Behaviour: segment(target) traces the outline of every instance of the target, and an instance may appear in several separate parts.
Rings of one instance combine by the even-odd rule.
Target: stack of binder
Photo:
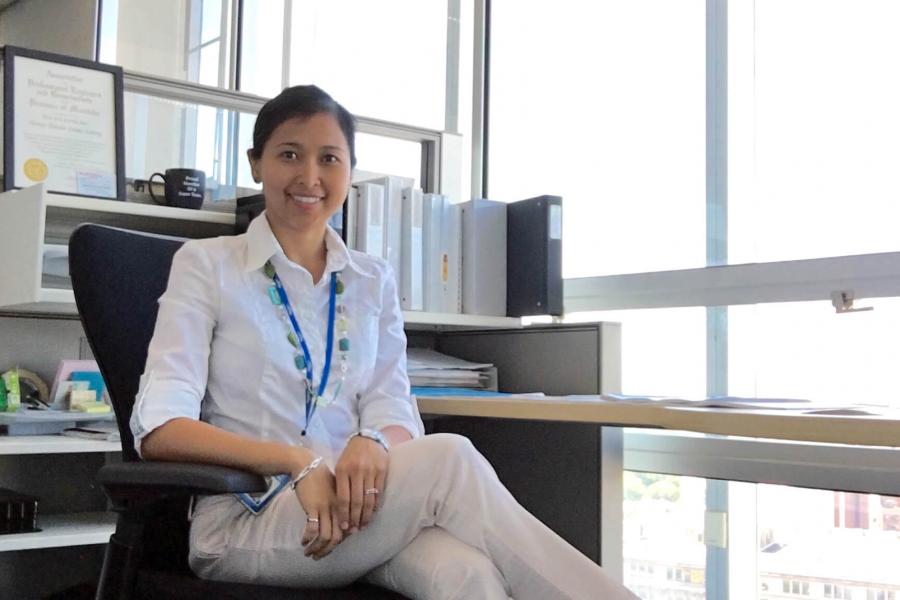
[[[342,212],[333,216],[329,223],[343,237],[348,247],[387,260],[397,279],[401,306],[403,310],[513,317],[563,314],[562,257],[562,198],[546,195],[510,203],[479,199],[459,204],[453,204],[446,195],[421,192],[410,178],[365,173],[366,180],[352,184]],[[264,208],[262,195],[238,200],[238,233]]]
[[[431,349],[415,348],[407,348],[407,371],[412,387],[464,388],[469,389],[487,389],[496,390],[497,382],[496,368],[491,363],[474,363],[439,353]]]
[[[462,311],[461,260],[461,210],[444,195],[425,193],[414,187],[411,179],[392,176],[385,176],[353,184],[340,217],[335,217],[331,224],[336,230],[340,227],[341,234],[348,247],[386,260],[393,270],[398,281],[401,306],[405,310],[445,313],[458,313]]]
[[[355,220],[357,224],[356,231],[355,249],[370,255],[385,259],[385,191],[383,186],[376,183],[364,182],[356,185],[356,211]]]

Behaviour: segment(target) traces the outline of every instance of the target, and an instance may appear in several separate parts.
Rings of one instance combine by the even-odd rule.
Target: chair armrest
[[[263,476],[250,472],[222,466],[204,464],[156,461],[145,461],[141,462],[129,462],[105,465],[97,472],[97,480],[109,494],[140,490],[142,494],[157,492],[161,495],[208,495],[243,492],[256,493],[265,491],[267,486]]]

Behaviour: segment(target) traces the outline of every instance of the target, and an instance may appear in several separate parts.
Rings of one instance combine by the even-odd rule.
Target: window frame
[[[447,124],[453,127],[442,131],[354,114],[358,132],[421,144],[422,151],[420,180],[423,191],[441,193],[460,198],[464,186],[459,177],[462,171],[462,136],[456,132],[458,107],[459,75],[458,55],[460,50],[459,19],[461,0],[448,0],[448,47],[446,96],[445,103]],[[218,40],[220,44],[219,81],[222,87],[208,86],[193,82],[126,70],[124,74],[124,91],[193,104],[205,105],[219,110],[219,127],[223,128],[221,109],[242,113],[256,114],[268,98],[239,91],[241,38],[244,0],[224,0]],[[225,163],[226,177],[230,183],[236,182],[237,170],[234,166],[241,159],[244,149],[237,147],[236,140],[228,139]],[[96,24],[98,42],[95,46],[95,59],[99,60],[103,9],[101,1]],[[289,36],[285,36],[283,47],[283,77],[288,73],[290,47]],[[289,26],[292,0],[285,0],[285,27]],[[182,153],[193,147],[193,138],[189,135],[182,142]],[[189,10],[196,10],[202,3],[197,0],[188,3]],[[190,48],[186,60],[196,48]]]
[[[707,266],[701,268],[564,279],[564,304],[567,314],[592,311],[649,308],[707,307],[707,394],[727,394],[728,305],[823,300],[835,301],[843,291],[856,299],[900,296],[900,252],[730,265],[727,260],[728,104],[728,0],[706,0],[706,209]],[[708,478],[707,512],[728,512],[730,500],[742,511],[756,511],[755,496],[749,502],[743,493],[729,499],[728,480],[774,483],[794,486],[898,494],[900,487],[881,486],[900,472],[900,448],[870,448],[626,429],[624,433],[622,467],[629,470]],[[476,0],[476,55],[471,188],[474,196],[485,196],[488,178],[488,129],[490,94],[490,0]],[[747,582],[749,573],[728,561],[730,550],[710,547],[707,557],[707,597],[727,599],[732,588],[739,597],[739,582]],[[615,576],[622,580],[621,527],[604,532],[607,538],[618,535],[618,539],[604,545],[604,566]],[[603,504],[621,500],[612,495],[604,491]],[[606,552],[617,545],[620,550],[616,556]]]

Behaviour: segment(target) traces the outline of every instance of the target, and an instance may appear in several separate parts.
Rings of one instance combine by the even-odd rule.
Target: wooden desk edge
[[[643,404],[631,404],[585,400],[567,400],[561,398],[529,399],[498,397],[417,397],[420,412],[424,414],[592,423],[607,426],[658,428],[711,434],[851,445],[900,447],[900,419],[887,415],[838,415],[804,414],[793,411],[705,408]]]

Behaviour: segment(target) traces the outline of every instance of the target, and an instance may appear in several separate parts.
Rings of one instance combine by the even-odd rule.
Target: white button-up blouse
[[[175,254],[166,292],[160,297],[157,321],[130,423],[138,453],[143,439],[156,428],[176,417],[199,419],[226,430],[260,440],[307,446],[334,468],[349,436],[360,427],[379,429],[400,424],[415,438],[423,434],[422,422],[411,396],[406,369],[406,341],[395,279],[385,261],[347,248],[337,234],[328,227],[326,234],[327,261],[324,276],[315,285],[309,272],[286,258],[264,215],[253,220],[244,235],[189,241]],[[349,368],[342,383],[336,336],[331,371],[324,396],[328,404],[317,408],[304,437],[305,417],[304,375],[294,364],[294,350],[287,338],[289,327],[282,319],[282,308],[273,304],[267,291],[272,283],[262,270],[266,260],[271,260],[281,279],[310,350],[315,390],[319,387],[325,355],[331,272],[341,271],[345,289],[339,300],[346,307]]]

